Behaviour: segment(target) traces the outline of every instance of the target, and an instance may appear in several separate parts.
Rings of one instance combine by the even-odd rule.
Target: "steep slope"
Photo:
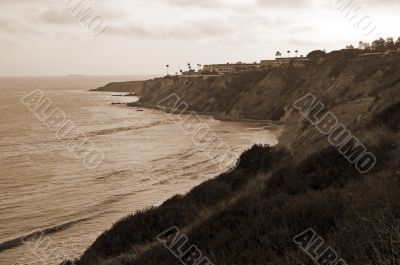
[[[106,86],[91,90],[94,91],[98,91],[117,92],[125,92],[134,93],[138,95],[142,95],[144,91],[145,81],[132,81],[128,82],[115,82],[107,84]]]
[[[177,258],[157,240],[156,235],[175,225],[187,236],[190,243],[182,246],[182,253],[192,244],[196,245],[207,258],[215,264],[315,264],[293,241],[293,237],[309,228],[314,229],[325,241],[324,247],[314,249],[318,255],[331,246],[344,261],[337,264],[400,264],[400,228],[398,222],[400,215],[400,163],[398,156],[400,149],[399,121],[400,107],[400,56],[358,57],[358,51],[337,51],[312,62],[304,68],[292,67],[232,75],[209,79],[164,78],[145,82],[140,105],[154,106],[174,92],[189,104],[189,110],[202,111],[226,117],[284,121],[285,131],[280,140],[280,146],[272,148],[257,146],[244,153],[237,168],[197,187],[184,196],[176,196],[159,207],[149,209],[125,218],[101,235],[78,261],[78,265],[182,264]],[[330,111],[378,158],[375,167],[365,175],[358,172],[352,164],[328,143],[327,136],[322,134],[293,107],[294,102],[310,92],[325,106],[325,111]]]
[[[337,116],[341,123],[347,126],[361,124],[371,118],[374,113],[395,102],[400,86],[400,55],[360,57],[361,50],[343,50],[333,52],[325,56],[314,59],[304,68],[289,67],[279,68],[262,71],[227,75],[205,79],[199,78],[162,78],[146,81],[143,90],[143,95],[139,103],[131,104],[134,106],[138,105],[157,108],[160,102],[164,105],[169,105],[163,100],[173,94],[177,95],[189,106],[188,110],[204,114],[210,114],[222,119],[239,118],[279,121],[283,122],[286,128],[286,132],[279,141],[295,150],[302,150],[302,154],[309,156],[310,152],[303,153],[302,147],[312,144],[316,147],[323,147],[326,143],[319,134],[315,134],[312,128],[305,128],[300,115],[292,106],[295,101],[308,93],[312,94]],[[307,148],[312,152],[317,150],[311,148]]]

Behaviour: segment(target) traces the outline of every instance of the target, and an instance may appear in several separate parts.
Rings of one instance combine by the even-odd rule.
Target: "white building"
[[[271,67],[277,67],[291,65],[297,67],[305,67],[305,65],[308,60],[306,57],[297,57],[283,58],[279,57],[274,60],[262,60],[261,63],[262,67],[266,68]]]
[[[258,70],[261,66],[261,64],[257,63],[248,64],[246,63],[239,62],[235,64],[225,63],[227,64],[220,64],[204,65],[203,70],[203,72],[212,72],[221,74],[230,73],[244,72],[247,71]]]

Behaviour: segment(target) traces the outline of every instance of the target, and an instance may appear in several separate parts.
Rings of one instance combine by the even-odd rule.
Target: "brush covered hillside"
[[[174,196],[158,207],[148,208],[122,219],[102,234],[84,254],[76,261],[77,265],[123,265],[196,264],[185,255],[177,258],[157,239],[157,235],[172,227],[177,227],[188,239],[188,243],[174,250],[183,254],[193,243],[201,252],[204,258],[200,264],[228,265],[237,264],[295,265],[316,263],[292,240],[296,235],[310,228],[325,240],[324,246],[312,248],[317,256],[330,246],[335,250],[339,265],[350,264],[383,265],[400,264],[400,86],[400,55],[359,57],[360,50],[343,50],[313,57],[305,68],[288,67],[255,72],[228,75],[206,79],[164,78],[145,82],[141,106],[153,106],[171,93],[175,93],[188,103],[191,110],[206,111],[217,116],[282,121],[286,127],[277,147],[255,146],[243,153],[236,168],[194,188],[187,194]],[[322,135],[293,106],[293,102],[310,92],[325,105],[326,111],[330,111],[378,158],[375,168],[363,175],[335,148],[328,143],[327,136]],[[335,264],[320,259],[319,264]]]
[[[301,155],[308,155],[316,150],[312,148],[300,148],[312,144],[316,147],[322,147],[326,144],[325,137],[320,137],[307,127],[303,122],[297,110],[293,110],[292,106],[295,101],[310,92],[338,117],[339,121],[345,125],[354,125],[361,124],[367,120],[374,114],[396,101],[399,95],[400,77],[400,54],[364,56],[359,55],[370,52],[376,52],[354,49],[346,49],[325,54],[321,51],[314,51],[308,55],[309,63],[304,67],[293,67],[272,68],[261,71],[227,74],[219,77],[199,78],[187,78],[171,77],[152,79],[139,84],[139,89],[137,82],[125,83],[113,83],[100,89],[105,90],[112,84],[114,90],[119,86],[129,92],[134,92],[138,89],[141,96],[140,102],[127,105],[154,108],[159,108],[158,103],[162,103],[165,107],[172,107],[176,102],[171,102],[171,106],[164,99],[173,94],[178,95],[188,106],[188,111],[195,111],[200,114],[209,114],[221,119],[230,119],[234,120],[249,119],[277,121],[285,124],[286,132],[279,141],[283,144],[288,145],[299,151]]]

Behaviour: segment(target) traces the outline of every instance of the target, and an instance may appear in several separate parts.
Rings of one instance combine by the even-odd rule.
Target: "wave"
[[[201,151],[192,149],[190,149],[182,152],[170,155],[166,156],[168,157],[163,157],[156,159],[151,160],[149,161],[150,163],[163,161],[164,160],[171,161],[169,160],[174,160],[174,163],[176,163],[176,160],[185,160],[191,158],[195,155],[199,153],[201,153]]]
[[[118,176],[123,176],[123,175],[128,173],[132,171],[130,170],[118,170],[120,171],[115,171],[101,175],[97,177],[95,177],[95,179],[100,181],[101,180],[107,181],[111,178]]]
[[[158,121],[158,122],[151,123],[147,125],[141,126],[136,126],[118,127],[114,128],[106,129],[84,133],[84,135],[89,137],[91,136],[95,136],[112,134],[129,131],[134,130],[140,130],[147,129],[152,127],[157,126],[165,122],[161,121]]]
[[[63,139],[47,140],[43,141],[36,141],[34,142],[30,141],[19,143],[12,143],[0,144],[0,148],[7,148],[12,147],[13,149],[18,148],[22,148],[26,151],[27,147],[29,150],[37,148],[43,148],[44,145],[48,145],[51,147],[56,143],[61,143],[66,141],[77,140],[83,138],[97,136],[113,134],[123,132],[134,130],[140,130],[147,129],[166,123],[165,121],[158,121],[146,125],[140,126],[117,127],[115,128],[105,129],[96,131],[82,132],[82,136],[75,137]]]
[[[46,235],[47,235],[55,233],[60,232],[78,223],[90,220],[93,217],[85,217],[87,218],[83,218],[58,225],[55,226],[42,229],[37,229],[30,233],[26,235],[20,236],[16,238],[0,243],[0,253],[5,250],[17,247],[25,244],[30,241],[40,240],[41,239]]]
[[[102,204],[104,206],[118,202],[123,199],[127,197],[129,197],[139,193],[143,191],[146,191],[146,189],[142,190],[139,190],[121,194],[115,195],[110,196],[103,201]]]

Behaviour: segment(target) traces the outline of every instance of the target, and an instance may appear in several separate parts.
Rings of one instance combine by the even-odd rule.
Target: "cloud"
[[[188,21],[184,23],[167,26],[156,25],[148,26],[136,21],[135,22],[131,22],[125,25],[110,25],[104,34],[113,35],[117,35],[127,37],[136,37],[156,39],[181,38],[190,38],[219,37],[230,34],[236,30],[225,20],[214,19],[216,20]]]
[[[257,2],[258,6],[262,7],[275,8],[286,8],[289,10],[301,8],[314,5],[313,4],[313,0],[277,0],[279,1],[273,0],[257,0]]]
[[[9,19],[1,18],[0,19],[0,31],[3,32],[15,32],[17,29],[15,25],[16,24],[11,23]]]
[[[261,8],[285,8],[296,9],[300,7],[310,6],[313,5],[313,0],[259,0],[255,0],[251,1],[247,0],[189,0],[161,0],[167,3],[174,6],[184,7],[184,8],[188,7],[213,8],[219,8],[223,7],[229,9],[236,10],[236,6],[237,7],[248,9]]]
[[[0,32],[14,34],[22,34],[35,33],[39,33],[34,28],[27,24],[17,22],[13,19],[7,18],[1,18],[0,16]]]
[[[222,0],[168,0],[168,3],[171,5],[183,7],[193,7],[210,8],[214,8],[219,7],[226,6],[226,3]]]
[[[59,9],[51,9],[49,8],[37,17],[36,20],[44,23],[51,24],[70,24],[75,22],[71,16],[71,15],[66,12]]]

